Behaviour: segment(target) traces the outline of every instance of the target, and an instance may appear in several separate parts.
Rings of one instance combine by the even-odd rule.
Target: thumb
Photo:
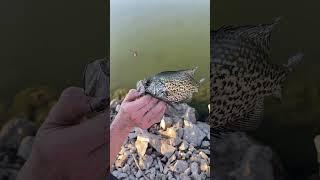
[[[82,119],[85,115],[91,111],[90,102],[89,104],[90,98],[91,97],[86,96],[83,89],[76,87],[69,87],[63,91],[57,103],[54,105],[49,113],[45,123],[50,124],[58,125],[58,126],[78,124]]]

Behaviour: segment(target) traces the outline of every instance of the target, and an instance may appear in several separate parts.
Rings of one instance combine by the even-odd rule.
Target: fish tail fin
[[[288,63],[284,65],[287,69],[288,68],[289,71],[291,72],[294,68],[295,67],[301,62],[304,56],[304,54],[300,52],[301,53],[298,53],[292,56],[288,59]]]

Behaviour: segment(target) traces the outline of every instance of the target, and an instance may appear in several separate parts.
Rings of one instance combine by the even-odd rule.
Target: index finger
[[[125,97],[123,101],[124,102],[129,102],[134,100],[140,96],[140,95],[137,90],[134,89],[130,89],[126,96]]]

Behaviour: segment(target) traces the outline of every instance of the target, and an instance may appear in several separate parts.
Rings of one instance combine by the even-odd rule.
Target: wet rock
[[[31,152],[34,139],[34,137],[32,136],[28,136],[24,138],[23,139],[20,144],[17,155],[24,159],[25,160],[27,160]]]

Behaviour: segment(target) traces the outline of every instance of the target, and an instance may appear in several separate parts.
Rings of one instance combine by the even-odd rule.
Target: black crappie
[[[137,89],[140,93],[144,93],[149,94],[154,97],[168,103],[176,103],[187,102],[192,99],[193,93],[198,92],[198,88],[203,80],[197,81],[194,78],[195,73],[198,67],[188,70],[171,71],[167,71],[159,73],[149,78],[142,80],[138,81],[137,85]]]
[[[222,132],[251,130],[257,128],[262,118],[264,97],[269,96],[274,96],[281,98],[282,85],[295,64],[302,60],[303,55],[299,53],[291,57],[286,65],[278,65],[269,63],[270,55],[270,41],[271,33],[278,20],[273,23],[249,26],[224,26],[217,30],[210,33],[211,69],[210,76],[211,80],[210,115],[209,121],[211,128],[211,134],[219,134]]]

